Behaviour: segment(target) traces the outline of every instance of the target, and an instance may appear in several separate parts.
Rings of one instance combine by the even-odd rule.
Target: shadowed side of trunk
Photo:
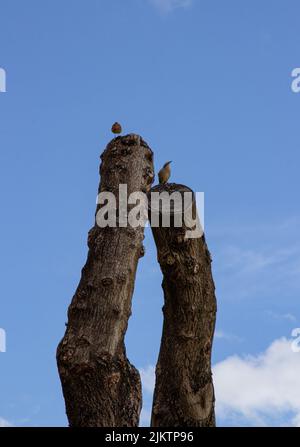
[[[113,228],[109,227],[101,228],[95,223],[88,235],[88,245],[89,249],[86,263],[82,270],[81,279],[68,311],[68,322],[66,332],[57,349],[57,362],[70,426],[93,427],[133,427],[138,425],[141,406],[141,385],[139,373],[126,357],[124,338],[131,312],[131,303],[138,260],[143,253],[144,228],[121,227]],[[101,157],[102,161],[100,169],[101,180],[98,192],[108,191],[114,193],[118,198],[119,184],[127,184],[128,194],[137,191],[149,192],[153,178],[153,153],[140,136],[132,134],[122,137],[117,137],[110,142]],[[98,204],[96,212],[100,209]]]
[[[156,427],[193,427],[215,426],[214,401],[214,392],[211,369],[211,354],[216,315],[216,306],[215,289],[211,269],[211,259],[205,239],[204,234],[199,238],[189,239],[185,237],[188,227],[184,224],[179,228],[172,226],[172,207],[171,210],[171,227],[167,228],[162,226],[152,228],[153,235],[156,243],[158,260],[163,274],[163,282],[164,300],[163,313],[164,317],[162,338],[158,362],[156,368],[156,382],[155,386],[151,426]],[[156,186],[152,191],[166,191],[171,193],[177,191],[181,194],[191,190],[185,186],[174,184]],[[191,205],[195,218],[196,212],[196,207],[194,197]]]

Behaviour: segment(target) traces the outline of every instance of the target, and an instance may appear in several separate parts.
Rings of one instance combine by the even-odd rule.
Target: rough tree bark
[[[184,225],[180,228],[173,227],[171,218],[171,227],[151,227],[157,248],[158,259],[163,275],[163,280],[162,284],[165,302],[163,308],[164,321],[162,338],[158,362],[156,368],[156,382],[155,386],[151,425],[155,427],[162,427],[215,426],[214,403],[214,392],[211,369],[211,353],[216,314],[216,306],[215,289],[211,271],[211,258],[205,240],[205,236],[195,239],[185,239],[185,233],[188,228]],[[151,191],[183,192],[192,190],[182,185],[170,184],[155,186]],[[194,217],[196,212],[196,205],[193,197],[192,206]],[[171,216],[174,218],[171,207]]]
[[[144,253],[142,244],[144,231],[142,227],[134,228],[101,228],[95,223],[94,227],[89,231],[88,238],[89,251],[79,284],[68,311],[68,320],[66,332],[57,349],[57,362],[70,426],[107,427],[138,426],[142,400],[140,376],[137,370],[127,359],[124,342],[124,338],[131,312],[131,303],[138,260]],[[140,136],[132,134],[113,139],[108,145],[101,157],[102,161],[100,168],[101,180],[98,192],[111,191],[118,197],[119,184],[127,184],[129,194],[135,191],[149,192],[154,177],[153,170],[153,153]],[[99,209],[97,204],[96,214]]]

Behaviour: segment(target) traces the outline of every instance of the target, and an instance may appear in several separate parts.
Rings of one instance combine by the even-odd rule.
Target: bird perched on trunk
[[[117,122],[115,122],[112,126],[111,131],[115,134],[120,134],[122,132],[122,128],[120,124]]]
[[[161,184],[166,184],[171,174],[171,172],[170,165],[171,161],[169,161],[165,163],[160,171],[159,170],[158,176],[160,185]]]

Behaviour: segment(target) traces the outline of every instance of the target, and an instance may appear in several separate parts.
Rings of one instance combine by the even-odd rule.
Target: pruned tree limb
[[[70,426],[101,427],[133,427],[138,425],[141,406],[141,385],[139,373],[126,357],[124,338],[131,312],[131,303],[138,260],[143,253],[143,227],[101,228],[95,223],[88,236],[89,251],[79,284],[68,311],[68,322],[65,334],[57,349],[57,362]],[[127,184],[128,194],[135,191],[149,192],[153,178],[153,153],[140,136],[132,134],[122,137],[117,137],[110,142],[102,155],[100,191],[111,191],[118,197],[119,184]]]
[[[188,229],[184,223],[181,227],[151,227],[156,244],[158,260],[163,274],[164,305],[163,310],[164,317],[162,338],[158,362],[156,368],[156,380],[153,405],[151,427],[193,427],[215,426],[214,401],[214,392],[211,369],[211,353],[216,314],[216,306],[215,289],[211,271],[211,259],[204,236],[196,239],[186,239],[185,236]],[[166,191],[170,193],[178,191],[182,194],[190,189],[182,185],[172,184],[155,186],[151,191]],[[196,213],[195,200],[192,202],[194,217]],[[171,208],[171,217],[175,218]]]

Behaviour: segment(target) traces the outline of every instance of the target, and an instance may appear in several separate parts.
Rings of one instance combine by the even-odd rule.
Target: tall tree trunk
[[[86,263],[82,271],[81,279],[68,311],[68,322],[65,334],[57,349],[57,362],[70,426],[107,427],[138,426],[142,400],[140,376],[137,370],[127,359],[124,342],[124,338],[131,312],[131,303],[138,260],[143,254],[143,228],[123,227],[113,228],[109,227],[101,228],[95,223],[94,227],[89,231],[88,240],[89,251]],[[98,192],[111,191],[118,197],[119,184],[127,184],[129,194],[136,191],[149,192],[153,178],[153,153],[139,135],[131,134],[113,139],[108,145],[101,157],[102,161],[100,169],[101,181]],[[96,214],[101,206],[97,205]]]
[[[158,259],[163,275],[164,306],[163,311],[164,316],[163,331],[158,362],[156,368],[156,382],[155,386],[151,426],[156,427],[166,427],[215,426],[214,403],[214,392],[211,369],[211,353],[216,314],[216,306],[215,289],[211,271],[211,258],[205,240],[204,234],[199,238],[186,240],[185,235],[188,228],[185,224],[180,228],[174,227],[174,223],[171,218],[171,227],[151,227],[157,248]],[[183,185],[171,184],[155,186],[151,191],[166,191],[171,193],[178,190],[181,194],[191,190]],[[195,198],[192,200],[192,206],[194,217],[196,213]],[[172,207],[170,215],[174,218]]]

